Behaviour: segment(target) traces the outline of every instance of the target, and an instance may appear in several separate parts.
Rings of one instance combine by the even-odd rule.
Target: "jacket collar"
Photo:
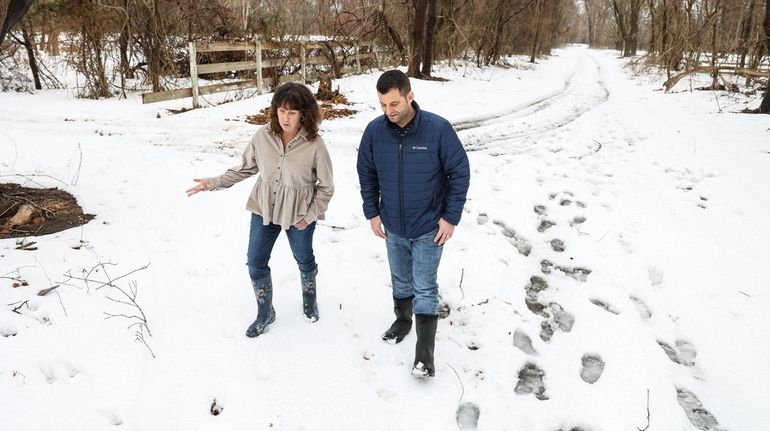
[[[402,137],[407,135],[419,127],[419,124],[422,116],[420,108],[416,101],[413,100],[411,103],[412,108],[415,110],[415,116],[411,119],[409,123],[402,128],[398,124],[391,122],[385,114],[385,120],[389,127],[398,135]]]

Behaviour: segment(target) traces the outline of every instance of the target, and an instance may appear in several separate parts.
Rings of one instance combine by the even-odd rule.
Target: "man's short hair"
[[[409,79],[406,74],[405,74],[399,70],[393,69],[395,70],[388,70],[381,75],[378,80],[376,86],[378,93],[385,94],[394,89],[398,89],[400,94],[405,97],[411,90],[411,87]]]

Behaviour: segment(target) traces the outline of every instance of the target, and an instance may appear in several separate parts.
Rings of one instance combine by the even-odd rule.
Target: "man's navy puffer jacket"
[[[468,158],[463,147],[450,123],[438,115],[420,110],[413,100],[412,105],[416,112],[414,119],[403,129],[392,123],[383,115],[370,122],[364,132],[359,149],[357,168],[360,182],[364,214],[367,219],[380,215],[386,231],[405,238],[414,239],[437,229],[439,217],[454,225],[459,224],[469,185],[470,174]]]

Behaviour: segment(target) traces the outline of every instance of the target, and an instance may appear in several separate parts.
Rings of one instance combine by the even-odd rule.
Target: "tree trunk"
[[[625,23],[625,19],[616,0],[612,0],[613,13],[618,27],[620,41],[623,45],[619,49],[623,57],[627,57],[627,43],[629,39],[628,36],[629,33],[626,27]]]
[[[594,37],[595,37],[594,23],[594,19],[592,13],[591,0],[584,0],[584,5],[585,5],[587,21],[588,31],[588,43],[589,47],[594,47],[595,43]]]
[[[128,0],[124,0],[123,5],[126,16],[120,32],[119,39],[120,65],[121,73],[123,79],[130,79],[134,78],[134,73],[130,66],[128,53],[129,37],[130,33],[128,11]]]
[[[712,15],[712,22],[711,49],[712,53],[711,58],[711,67],[713,68],[712,77],[712,81],[711,88],[716,90],[718,86],[719,74],[716,70],[716,64],[718,55],[719,55],[717,46],[718,24],[718,19],[721,1],[719,0],[715,0],[714,11]]]
[[[434,53],[435,35],[438,20],[437,19],[437,0],[428,0],[426,36],[425,39],[424,55],[422,67],[422,74],[429,77],[431,76],[431,72]]]
[[[649,0],[648,5],[650,13],[650,22],[651,34],[649,46],[648,51],[649,49],[649,54],[654,55],[656,51],[656,41],[657,43],[656,36],[656,25],[657,15],[655,11],[654,0]]]
[[[30,35],[24,22],[22,22],[21,27],[23,40],[27,53],[29,61],[30,68],[33,76],[35,88],[36,89],[41,91],[42,87],[39,74],[40,75],[35,54],[34,40],[30,39]]]
[[[0,30],[0,47],[6,36],[9,33],[16,23],[20,22],[35,0],[10,0],[7,11],[5,15],[4,21]]]
[[[765,9],[765,14],[763,23],[765,40],[765,50],[768,55],[770,55],[770,0],[766,0]],[[770,82],[768,82],[763,99],[758,112],[770,114]]]
[[[408,68],[407,75],[411,77],[422,78],[420,66],[423,59],[425,39],[426,18],[427,12],[428,0],[414,0],[414,22],[412,30],[412,48],[410,63]]]
[[[537,0],[536,5],[536,15],[537,25],[534,39],[532,44],[530,60],[530,63],[534,63],[539,51],[539,46],[541,35],[542,30],[543,12],[543,4],[544,0]]]

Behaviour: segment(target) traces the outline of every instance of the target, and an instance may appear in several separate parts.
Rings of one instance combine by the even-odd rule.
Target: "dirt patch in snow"
[[[62,190],[55,188],[30,188],[15,184],[0,183],[0,239],[43,235],[57,232],[82,225],[93,219],[94,215],[84,213],[74,196]]]

